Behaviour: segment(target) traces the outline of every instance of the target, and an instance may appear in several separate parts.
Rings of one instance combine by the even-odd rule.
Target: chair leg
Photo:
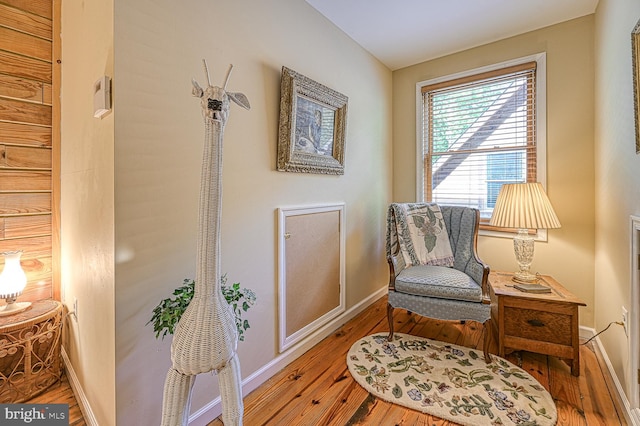
[[[492,325],[490,319],[483,323],[483,336],[484,334],[483,341],[483,348],[484,358],[486,363],[491,363],[491,356],[489,352],[489,348],[491,339],[492,331]]]
[[[388,341],[392,341],[393,340],[394,330],[393,319],[393,315],[394,307],[390,304],[388,302],[387,309],[387,315],[389,327],[389,330]]]

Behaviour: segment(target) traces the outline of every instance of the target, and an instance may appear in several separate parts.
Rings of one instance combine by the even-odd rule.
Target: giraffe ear
[[[193,96],[198,97],[202,97],[204,92],[203,91],[203,90],[195,80],[196,79],[192,79],[192,86],[193,84],[192,92]]]
[[[237,92],[227,92],[228,97],[237,104],[242,107],[248,110],[250,109],[250,104],[248,99],[244,94]]]

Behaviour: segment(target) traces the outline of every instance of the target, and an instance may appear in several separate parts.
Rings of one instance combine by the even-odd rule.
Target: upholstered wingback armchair
[[[392,204],[389,208],[387,224],[387,258],[390,270],[388,301],[389,340],[394,339],[393,308],[401,308],[420,315],[441,320],[470,320],[482,323],[484,328],[484,340],[483,349],[486,362],[490,361],[488,350],[491,329],[489,325],[490,315],[490,302],[488,278],[490,268],[477,257],[477,240],[479,224],[479,211],[474,208],[446,206],[424,203]]]

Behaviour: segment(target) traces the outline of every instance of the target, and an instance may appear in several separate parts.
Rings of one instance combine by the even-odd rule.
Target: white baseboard
[[[387,286],[385,286],[346,311],[300,342],[279,355],[271,361],[263,366],[243,380],[242,387],[245,396],[265,382],[274,375],[314,346],[340,326],[356,316],[384,295],[387,291]],[[221,414],[221,398],[217,397],[200,409],[189,416],[189,426],[205,426]]]
[[[615,385],[615,390],[620,400],[624,404],[624,409],[623,413],[628,424],[634,426],[640,426],[640,409],[633,409],[619,380],[611,363],[607,353],[604,348],[599,337],[595,337],[593,340],[596,344],[596,348],[602,357]],[[595,329],[581,326],[579,334],[581,338],[587,339],[593,337],[596,333]]]
[[[596,333],[595,329],[583,326],[579,326],[579,338],[582,339],[587,340],[593,337]]]
[[[64,347],[61,347],[61,354],[66,374],[75,397],[86,423],[90,426],[98,426],[98,422],[92,410],[88,400],[80,383]]]

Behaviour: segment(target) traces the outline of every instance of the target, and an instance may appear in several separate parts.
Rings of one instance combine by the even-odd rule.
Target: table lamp
[[[504,184],[501,188],[490,221],[490,225],[500,227],[517,228],[517,234],[514,238],[514,251],[520,270],[513,275],[513,281],[524,283],[538,283],[537,275],[530,272],[530,266],[533,260],[534,248],[534,237],[528,233],[530,229],[543,229],[560,228],[560,223],[546,194],[541,184],[537,182],[531,183]]]
[[[26,276],[20,264],[20,258],[23,251],[11,251],[2,253],[5,259],[4,269],[0,275],[0,298],[6,299],[6,305],[0,308],[0,316],[6,316],[21,312],[27,309],[31,306],[31,302],[22,302],[16,303],[16,299],[23,291],[27,282]]]

